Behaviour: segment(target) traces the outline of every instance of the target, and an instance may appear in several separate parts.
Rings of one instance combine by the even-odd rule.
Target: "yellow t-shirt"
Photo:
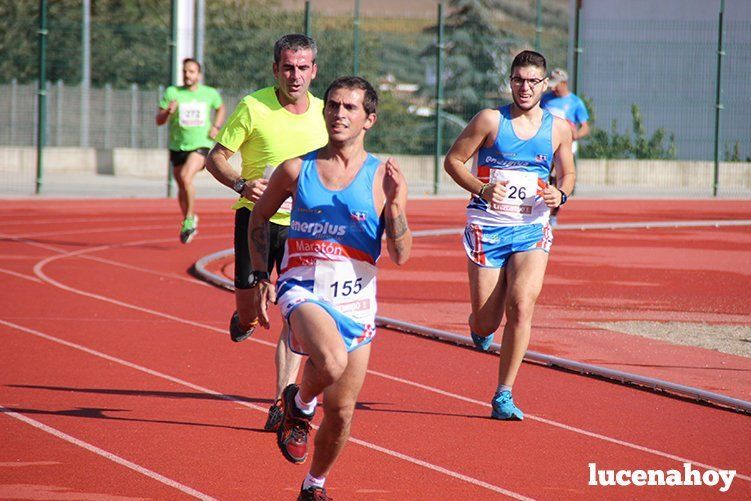
[[[268,87],[249,94],[237,106],[216,138],[217,142],[232,151],[242,153],[242,167],[241,176],[248,181],[263,178],[267,165],[275,168],[285,160],[303,155],[308,152],[322,147],[327,143],[328,137],[323,117],[323,101],[308,93],[309,108],[304,114],[294,114],[282,107],[277,98],[274,87]],[[271,222],[283,225],[290,225],[290,211],[280,210],[271,218]],[[242,196],[233,206],[233,210],[245,207],[252,209],[255,204]]]

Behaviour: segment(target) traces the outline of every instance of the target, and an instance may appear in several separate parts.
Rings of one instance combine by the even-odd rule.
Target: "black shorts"
[[[253,270],[248,245],[248,227],[251,211],[244,207],[236,210],[235,217],[234,242],[235,260],[235,269],[234,286],[238,289],[248,289],[250,273]],[[289,227],[269,222],[269,253],[267,267],[269,274],[275,266],[279,275]]]
[[[195,150],[189,151],[182,151],[170,150],[170,160],[172,167],[180,166],[185,164],[189,155],[194,152],[198,153],[204,157],[208,157],[209,149],[207,148],[200,148]]]

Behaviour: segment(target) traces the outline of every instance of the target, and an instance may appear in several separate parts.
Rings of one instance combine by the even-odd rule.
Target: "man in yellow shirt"
[[[328,138],[323,118],[323,102],[308,92],[309,85],[317,74],[316,56],[317,46],[314,40],[304,35],[288,34],[279,39],[274,45],[274,62],[272,68],[276,84],[249,94],[237,106],[216,138],[217,143],[210,152],[206,162],[207,169],[218,181],[238,192],[240,198],[232,207],[236,210],[234,239],[235,255],[235,289],[236,309],[230,321],[230,334],[233,341],[238,342],[250,336],[258,323],[253,288],[263,279],[268,279],[274,265],[279,275],[290,221],[291,200],[287,200],[270,219],[267,273],[251,273],[253,269],[248,246],[248,223],[251,210],[266,188],[271,172],[285,160],[296,157],[325,145]],[[288,348],[288,327],[284,324],[276,350],[277,379],[275,403],[271,406],[265,428],[269,431],[276,431],[283,416],[280,398],[284,388],[295,381],[301,358]],[[230,157],[238,151],[242,154],[242,168],[239,174],[229,163]]]

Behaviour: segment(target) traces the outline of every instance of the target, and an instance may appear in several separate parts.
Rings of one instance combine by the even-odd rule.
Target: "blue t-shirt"
[[[555,93],[551,91],[543,95],[541,102],[541,107],[548,110],[553,116],[567,120],[571,124],[579,126],[590,119],[585,104],[579,97],[572,93],[562,97],[558,97]]]

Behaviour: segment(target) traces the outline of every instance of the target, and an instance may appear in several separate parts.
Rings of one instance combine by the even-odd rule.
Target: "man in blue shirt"
[[[577,151],[577,140],[586,137],[591,132],[588,124],[589,114],[583,101],[568,89],[568,76],[565,70],[558,68],[550,72],[548,88],[552,90],[542,96],[541,107],[548,110],[552,115],[566,120],[572,129],[573,139],[572,151],[575,155]],[[555,226],[557,222],[557,214],[559,210],[557,207],[551,210],[550,222],[551,226]],[[554,175],[551,179],[551,184],[556,184]]]

